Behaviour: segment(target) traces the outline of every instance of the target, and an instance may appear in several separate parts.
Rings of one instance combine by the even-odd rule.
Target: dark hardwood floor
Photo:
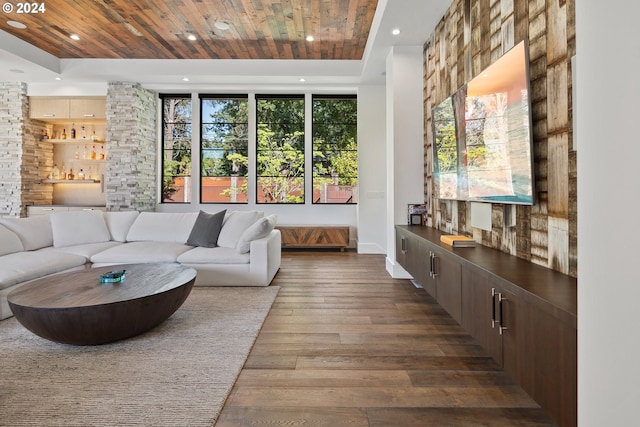
[[[221,413],[216,426],[354,426],[554,426],[551,419],[520,387],[516,385],[468,334],[422,289],[417,289],[407,280],[391,279],[385,269],[385,257],[380,255],[359,255],[353,252],[285,252],[281,268],[273,283],[281,289],[242,371]]]

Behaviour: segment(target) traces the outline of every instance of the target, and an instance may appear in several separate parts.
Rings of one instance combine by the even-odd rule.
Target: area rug
[[[100,346],[74,346],[54,343],[38,337],[22,327],[14,318],[0,321],[0,426],[212,426],[216,419],[247,357],[278,291],[278,287],[252,288],[218,288],[194,288],[184,305],[166,321],[151,331],[127,340]]]

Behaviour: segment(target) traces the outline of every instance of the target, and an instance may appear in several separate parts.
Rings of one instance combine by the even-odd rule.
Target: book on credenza
[[[442,235],[440,238],[441,242],[454,247],[475,247],[476,243],[473,238],[461,235]]]

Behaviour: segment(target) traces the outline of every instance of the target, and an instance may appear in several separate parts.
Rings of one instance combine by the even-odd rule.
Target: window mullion
[[[305,195],[309,195],[309,197],[305,197],[305,204],[313,204],[313,113],[313,98],[311,93],[306,93],[305,98],[305,164],[304,168],[305,172]]]
[[[201,185],[200,179],[201,167],[201,148],[200,144],[201,138],[201,126],[195,126],[194,124],[202,122],[201,113],[201,106],[198,93],[191,93],[192,99],[192,117],[198,120],[192,120],[191,156],[192,167],[191,168],[191,192],[191,203],[200,203]]]

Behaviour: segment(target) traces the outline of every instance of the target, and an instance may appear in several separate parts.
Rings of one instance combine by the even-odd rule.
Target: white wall
[[[410,277],[395,261],[395,233],[394,224],[407,224],[407,205],[413,203],[424,203],[424,147],[423,80],[423,46],[395,46],[389,53],[386,64],[387,90],[386,102],[387,108],[386,118],[387,128],[387,216],[386,223],[387,245],[387,271],[395,278]]]
[[[385,228],[386,220],[386,162],[385,149],[386,145],[385,116],[385,86],[361,86],[358,91],[358,119],[359,193],[359,203],[357,207],[358,227],[358,253],[370,253],[385,254],[387,248]]]
[[[578,398],[580,427],[621,426],[638,425],[640,362],[640,334],[639,323],[640,284],[637,243],[640,239],[640,230],[633,221],[640,210],[640,179],[638,175],[640,156],[640,133],[638,127],[640,92],[640,27],[637,23],[640,3],[620,0],[604,1],[576,1],[577,80],[576,111],[577,116],[578,202]]]

